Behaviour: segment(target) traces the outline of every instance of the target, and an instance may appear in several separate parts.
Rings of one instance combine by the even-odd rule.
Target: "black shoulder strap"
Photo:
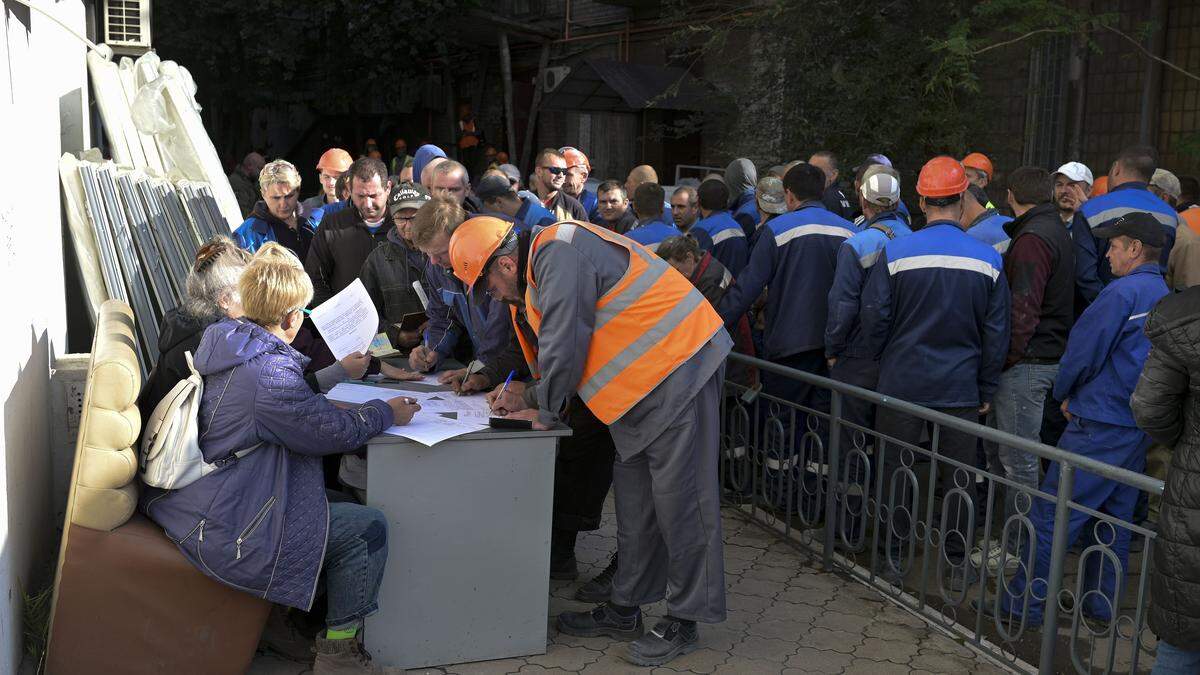
[[[877,222],[870,225],[868,229],[875,229],[882,232],[890,240],[894,239],[895,235],[894,230],[881,222]]]

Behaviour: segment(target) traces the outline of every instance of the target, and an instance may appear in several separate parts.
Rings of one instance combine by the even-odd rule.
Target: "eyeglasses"
[[[546,170],[553,175],[565,175],[569,169],[563,167],[543,166],[539,168]]]

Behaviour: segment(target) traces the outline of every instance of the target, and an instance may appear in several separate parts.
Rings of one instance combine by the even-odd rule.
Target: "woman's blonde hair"
[[[285,184],[292,190],[298,189],[301,184],[301,178],[295,166],[288,161],[279,159],[266,164],[259,174],[260,190],[265,194],[270,186],[274,184]]]
[[[225,304],[238,301],[238,285],[240,277],[250,259],[250,255],[225,236],[215,236],[199,248],[185,283],[186,296],[183,300],[183,309],[185,313],[196,319],[208,322],[224,318],[226,310]]]
[[[286,314],[304,307],[311,301],[313,294],[312,283],[300,262],[291,251],[275,242],[267,242],[258,250],[241,276],[238,285],[245,317],[261,326],[268,327],[280,324]]]

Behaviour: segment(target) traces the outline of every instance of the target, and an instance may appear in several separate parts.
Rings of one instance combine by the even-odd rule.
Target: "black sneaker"
[[[654,629],[633,642],[627,650],[626,659],[633,664],[640,666],[661,666],[677,657],[694,651],[698,644],[698,630],[695,622],[676,619],[668,616],[658,622]]]
[[[557,627],[560,632],[579,637],[588,637],[607,636],[619,639],[637,639],[643,635],[643,623],[640,609],[628,617],[621,616],[609,604],[604,603],[590,611],[574,612],[564,612],[557,618]]]
[[[574,597],[576,601],[596,603],[608,602],[611,598],[612,584],[617,570],[618,554],[614,553],[611,558],[609,565],[600,573],[577,590]]]
[[[578,571],[577,562],[575,557],[572,553],[571,555],[561,557],[551,556],[550,565],[550,579],[557,581],[574,581],[578,575]]]

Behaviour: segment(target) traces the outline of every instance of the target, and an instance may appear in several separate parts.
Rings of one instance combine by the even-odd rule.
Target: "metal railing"
[[[1081,455],[1014,436],[980,424],[815,375],[733,353],[729,364],[757,368],[760,374],[795,379],[828,394],[829,406],[808,407],[727,379],[721,413],[721,477],[724,502],[822,560],[824,568],[846,572],[1019,672],[1148,672],[1154,661],[1155,638],[1146,626],[1150,553],[1155,534],[1152,524],[1136,524],[1071,501],[1075,479],[1084,472],[1138,491],[1143,498],[1162,494],[1162,481]],[[977,445],[993,443],[1028,452],[1058,467],[1057,494],[1027,487],[943,451],[943,438],[950,434],[970,436]],[[852,423],[843,413],[846,402],[856,400],[926,423],[920,442],[886,435],[870,424]],[[1081,549],[1067,540],[1069,519],[1085,519]],[[1050,549],[1047,573],[1023,584],[1039,556],[1045,569],[1045,541]],[[1000,556],[990,565],[988,551],[993,540],[1000,541]],[[1002,498],[1006,490],[1017,506],[1006,516]],[[1132,544],[1126,564],[1119,553],[1127,537]],[[1038,521],[1042,522],[1042,549],[1039,555]],[[1034,610],[1044,606],[1040,625]]]

